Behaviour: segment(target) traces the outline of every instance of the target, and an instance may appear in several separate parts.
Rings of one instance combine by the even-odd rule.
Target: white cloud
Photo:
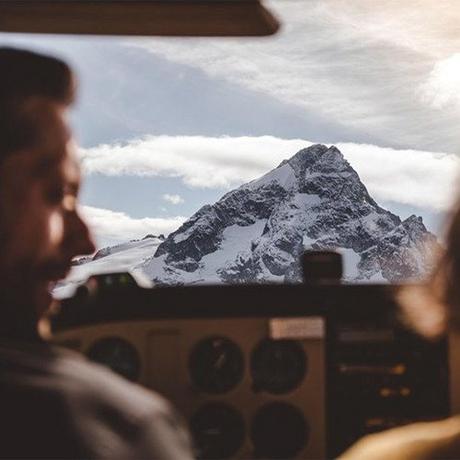
[[[449,209],[457,198],[460,167],[460,160],[456,155],[412,150],[398,150],[368,145],[344,143],[337,143],[337,147],[341,150],[345,157],[356,170],[374,199],[406,204],[428,209],[442,211]]]
[[[174,205],[176,205],[184,203],[184,199],[179,195],[175,194],[164,194],[163,197],[164,200]]]
[[[419,149],[448,151],[454,153],[459,151],[458,123],[460,109],[452,107],[440,117],[419,90],[431,77],[431,72],[438,61],[445,59],[460,48],[458,25],[460,21],[460,6],[457,0],[444,0],[442,8],[436,0],[386,0],[382,1],[356,0],[349,2],[341,0],[310,0],[307,6],[305,0],[273,0],[268,3],[279,15],[283,23],[282,33],[268,39],[190,39],[186,40],[156,39],[131,40],[126,42],[129,46],[138,46],[153,54],[181,64],[197,68],[213,79],[226,81],[300,108],[329,121],[367,135],[381,145],[396,145]]]
[[[187,219],[185,217],[179,216],[168,218],[143,218],[139,219],[133,218],[125,213],[106,209],[87,206],[82,206],[81,212],[98,241],[105,244],[113,244],[113,242],[127,241],[133,239],[138,239],[150,234],[157,235],[164,234],[165,236],[174,231]]]
[[[281,139],[270,136],[252,137],[224,137],[180,136],[176,137],[160,136],[151,136],[141,140],[136,140],[124,145],[104,145],[81,152],[85,172],[112,175],[162,176],[179,178],[190,187],[230,189],[261,176],[301,149],[312,145],[311,141],[299,139]],[[376,201],[390,201],[435,210],[446,210],[457,195],[457,177],[460,161],[456,155],[412,150],[398,150],[370,145],[347,143],[337,143],[338,147],[356,170]]]
[[[270,136],[254,137],[153,136],[149,136],[143,139],[135,140],[124,145],[103,145],[90,149],[80,150],[84,172],[111,175],[163,176],[181,178],[188,186],[204,188],[229,188],[251,180],[266,172],[301,148],[311,145],[311,143],[303,140],[285,140]]]
[[[444,109],[450,105],[460,106],[460,53],[455,53],[447,58],[439,61],[435,64],[431,73],[428,79],[421,87],[421,95],[434,107],[440,109]]]

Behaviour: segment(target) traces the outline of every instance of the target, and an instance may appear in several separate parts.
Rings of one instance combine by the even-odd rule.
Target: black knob
[[[336,284],[340,283],[343,274],[342,257],[340,253],[333,251],[320,251],[308,250],[310,251],[305,251],[302,257],[302,267],[304,282],[307,284]]]

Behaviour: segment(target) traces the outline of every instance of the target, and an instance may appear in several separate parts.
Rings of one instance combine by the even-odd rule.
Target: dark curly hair
[[[74,99],[74,78],[71,70],[67,64],[58,59],[33,52],[14,48],[0,47],[0,161],[5,155],[27,147],[33,143],[37,135],[33,121],[26,116],[24,108],[28,100],[36,97],[49,99],[68,106]]]

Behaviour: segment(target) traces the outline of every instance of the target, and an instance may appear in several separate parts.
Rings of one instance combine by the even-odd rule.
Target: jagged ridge
[[[143,263],[143,268],[152,279],[159,283],[172,284],[203,282],[297,282],[301,280],[298,258],[304,249],[342,249],[350,267],[347,276],[349,280],[365,280],[396,281],[423,276],[430,268],[431,254],[437,243],[435,236],[427,231],[421,217],[412,216],[403,221],[397,216],[379,206],[372,198],[356,172],[336,147],[316,144],[299,152],[262,177],[226,194],[216,204],[204,206],[159,246],[154,256]]]

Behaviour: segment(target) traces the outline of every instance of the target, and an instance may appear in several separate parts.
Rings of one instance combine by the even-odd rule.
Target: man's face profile
[[[51,303],[50,289],[55,282],[65,277],[69,271],[72,258],[78,255],[92,253],[95,249],[85,223],[81,219],[76,208],[80,176],[79,166],[76,160],[71,137],[65,121],[65,106],[44,98],[35,98],[28,101],[25,111],[37,133],[32,143],[26,148],[8,155],[0,164],[0,276],[0,286],[11,291],[9,296],[20,302],[27,302],[41,314]]]

